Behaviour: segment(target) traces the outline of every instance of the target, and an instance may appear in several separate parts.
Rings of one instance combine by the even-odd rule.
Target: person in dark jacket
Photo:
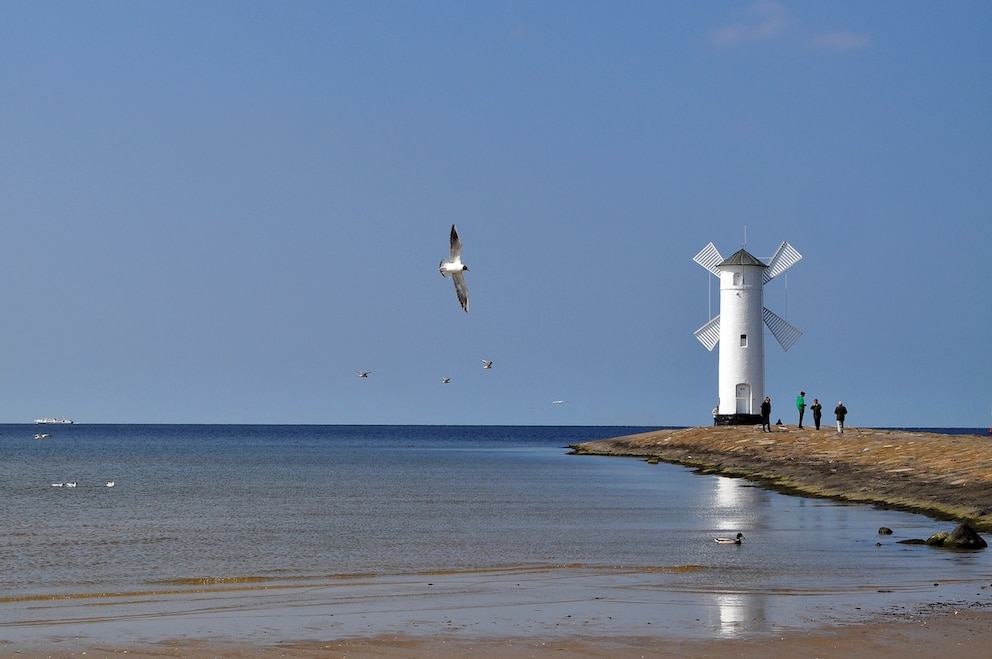
[[[848,412],[842,401],[839,401],[837,406],[834,412],[836,416],[837,429],[839,433],[843,433],[844,424],[846,416]]]
[[[770,424],[771,402],[770,397],[765,397],[764,401],[761,403],[760,410],[762,426],[762,430],[765,432],[770,432]]]
[[[822,413],[822,406],[819,402],[818,399],[814,399],[814,401],[810,408],[811,409],[816,430],[819,430],[820,428]]]

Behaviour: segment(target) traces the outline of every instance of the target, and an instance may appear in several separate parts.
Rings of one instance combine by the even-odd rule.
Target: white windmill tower
[[[720,279],[720,313],[693,333],[709,351],[719,342],[719,400],[715,421],[719,426],[757,423],[760,419],[760,405],[764,398],[764,352],[762,323],[766,324],[784,350],[788,351],[800,336],[802,332],[763,306],[763,285],[803,258],[789,243],[783,242],[766,265],[742,248],[725,260],[711,241],[692,259]]]

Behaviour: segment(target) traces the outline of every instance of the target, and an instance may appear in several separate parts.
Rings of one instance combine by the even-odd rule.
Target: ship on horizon
[[[74,424],[73,420],[66,418],[43,417],[34,420],[34,424]]]

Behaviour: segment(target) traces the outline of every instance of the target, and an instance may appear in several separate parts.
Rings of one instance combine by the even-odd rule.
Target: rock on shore
[[[938,518],[966,522],[979,531],[992,532],[992,439],[976,435],[947,435],[909,431],[847,428],[842,435],[826,425],[821,431],[785,426],[777,427],[770,433],[763,433],[758,426],[724,426],[655,431],[610,439],[572,444],[573,453],[584,455],[628,456],[689,466],[704,472],[746,478],[792,493],[870,503],[921,513]]]

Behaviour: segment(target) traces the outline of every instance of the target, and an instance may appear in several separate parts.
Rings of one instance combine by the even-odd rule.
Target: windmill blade
[[[802,335],[802,331],[792,325],[766,308],[763,308],[763,320],[784,350],[788,351],[792,346]]]
[[[720,328],[719,315],[710,320],[704,325],[695,331],[694,334],[699,341],[711,352],[719,340]]]
[[[802,255],[792,247],[789,243],[784,241],[779,247],[768,263],[768,268],[764,271],[763,278],[765,284],[773,278],[782,273],[797,262],[802,259]]]
[[[720,272],[717,266],[725,260],[711,241],[707,246],[703,249],[692,259],[719,278]]]

